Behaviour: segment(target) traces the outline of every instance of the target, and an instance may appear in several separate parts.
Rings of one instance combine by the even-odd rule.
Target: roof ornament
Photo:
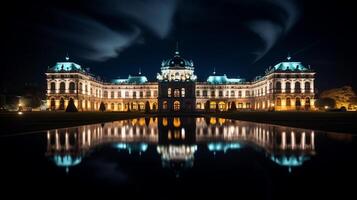
[[[179,55],[180,54],[179,51],[179,42],[177,40],[176,44],[175,55]]]
[[[65,58],[67,62],[69,60],[69,56],[67,51],[66,56]]]
[[[140,76],[142,72],[141,71],[141,67],[139,67],[139,71],[138,73]]]
[[[214,76],[216,74],[216,70],[214,66],[213,72]]]
[[[291,59],[290,53],[288,53],[288,55],[287,60],[290,61]]]

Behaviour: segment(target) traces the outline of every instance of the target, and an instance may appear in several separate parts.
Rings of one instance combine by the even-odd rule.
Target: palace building
[[[301,63],[293,61],[288,57],[286,61],[281,62],[267,69],[264,76],[258,76],[250,81],[240,78],[230,78],[225,74],[220,75],[215,72],[204,81],[198,81],[194,71],[195,67],[193,61],[184,59],[177,48],[172,58],[161,62],[161,72],[157,74],[157,81],[150,81],[140,72],[134,75],[129,75],[127,79],[115,79],[110,82],[98,79],[85,68],[71,61],[67,56],[64,62],[58,62],[52,67],[47,70],[47,106],[52,110],[63,110],[67,107],[69,100],[73,99],[76,106],[80,111],[98,111],[101,103],[105,105],[106,111],[144,111],[148,105],[152,111],[167,112],[217,111],[236,110],[274,110],[278,111],[297,110],[313,110],[315,93],[314,86],[315,72]]]

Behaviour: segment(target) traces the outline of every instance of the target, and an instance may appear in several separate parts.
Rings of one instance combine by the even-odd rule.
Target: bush
[[[74,100],[72,99],[70,99],[67,107],[65,111],[68,112],[78,112],[78,110],[75,105],[74,102]]]
[[[325,106],[329,106],[327,107],[331,109],[335,108],[336,104],[335,100],[331,98],[322,98],[315,101],[315,107],[322,110],[323,109],[325,109]]]

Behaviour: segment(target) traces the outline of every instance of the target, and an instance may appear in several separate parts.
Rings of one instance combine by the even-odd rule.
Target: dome
[[[56,165],[56,166],[61,167],[68,167],[75,166],[81,163],[82,159],[81,157],[74,157],[70,155],[55,155],[54,158],[53,158]]]
[[[267,69],[267,71],[265,72],[269,73],[277,71],[292,72],[300,72],[311,71],[310,69],[302,65],[302,63],[300,62],[291,61],[291,57],[289,57],[288,56],[287,61],[281,62],[277,64],[272,68]]]
[[[62,72],[79,71],[84,71],[81,66],[73,62],[71,62],[69,61],[69,57],[66,57],[66,61],[61,62],[57,62],[53,67],[49,68],[49,71],[58,72]]]
[[[191,59],[190,61],[183,58],[181,56],[178,50],[176,50],[175,53],[174,57],[170,59],[166,60],[165,59],[162,63],[162,67],[166,68],[175,69],[181,69],[179,68],[186,69],[192,69],[194,65],[193,66],[193,62]]]

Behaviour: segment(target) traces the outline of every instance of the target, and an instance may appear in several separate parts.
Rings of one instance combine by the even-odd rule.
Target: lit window
[[[174,111],[179,111],[180,109],[180,102],[179,101],[175,101],[174,104]]]
[[[181,91],[181,96],[184,97],[185,97],[185,88],[182,88]]]
[[[168,88],[168,97],[171,97],[171,88]]]
[[[179,89],[175,89],[174,92],[174,97],[180,97],[180,93]]]
[[[167,101],[164,101],[163,103],[163,107],[162,107],[165,111],[166,109],[167,111],[168,105]]]

